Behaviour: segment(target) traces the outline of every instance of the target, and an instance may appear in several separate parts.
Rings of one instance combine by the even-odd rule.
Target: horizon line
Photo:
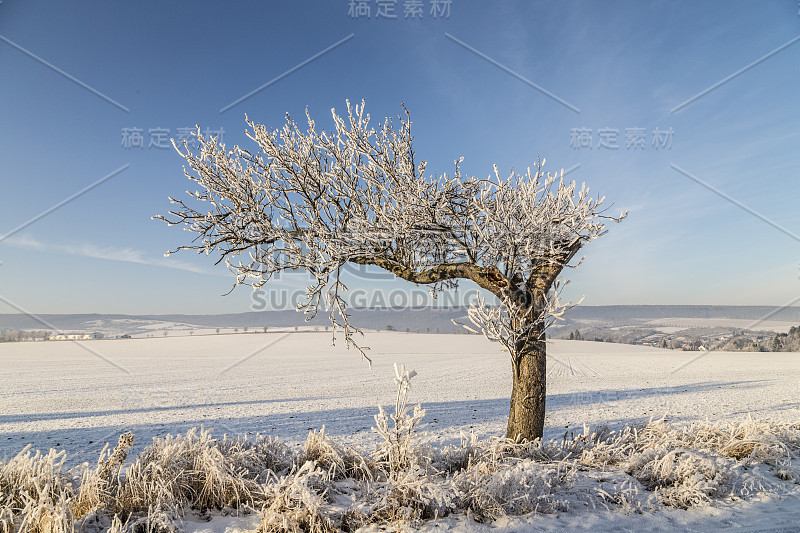
[[[54,315],[67,316],[82,315],[105,316],[131,316],[135,317],[148,316],[212,316],[235,315],[258,313],[287,312],[302,312],[291,308],[284,309],[271,309],[213,313],[162,312],[140,313],[112,312],[38,312],[37,315]],[[738,308],[753,307],[760,307],[782,309],[800,309],[800,305],[748,304],[598,304],[590,305],[579,305],[573,309],[608,307],[678,307],[713,308],[734,307]],[[469,309],[467,305],[446,305],[440,306],[430,305],[397,307],[389,306],[351,306],[347,309],[354,310],[393,311],[428,309],[435,310],[448,310]],[[28,313],[16,312],[10,313],[0,313],[0,316],[26,316]]]

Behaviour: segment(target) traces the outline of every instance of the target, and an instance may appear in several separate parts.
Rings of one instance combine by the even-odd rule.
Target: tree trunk
[[[508,423],[506,437],[512,439],[532,440],[543,436],[545,413],[546,387],[546,345],[543,331],[538,331],[525,340],[521,340],[517,345],[515,352],[512,356],[513,382]]]

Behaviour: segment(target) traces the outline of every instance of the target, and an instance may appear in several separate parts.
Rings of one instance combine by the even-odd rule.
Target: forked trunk
[[[508,423],[506,437],[512,439],[532,440],[543,436],[545,413],[546,389],[546,344],[543,331],[539,331],[540,337],[521,341],[517,345],[516,353],[512,355],[513,382]]]

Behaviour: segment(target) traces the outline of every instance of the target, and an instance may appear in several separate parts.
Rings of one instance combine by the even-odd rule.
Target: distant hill
[[[265,311],[230,314],[206,315],[175,314],[157,315],[93,314],[39,314],[40,321],[24,314],[0,314],[0,330],[7,329],[18,330],[95,331],[111,335],[127,334],[144,329],[156,330],[162,327],[242,328],[285,327],[304,325],[329,325],[327,315],[323,312],[309,322],[304,322],[303,314],[290,310],[280,311]],[[628,325],[665,318],[734,319],[757,321],[766,317],[773,321],[782,321],[800,324],[800,307],[781,308],[765,306],[618,305],[614,306],[579,306],[569,311],[555,329],[560,329],[589,321]],[[352,323],[366,329],[386,329],[389,325],[402,332],[407,328],[411,331],[452,333],[459,329],[451,321],[468,322],[466,307],[439,308],[424,307],[399,309],[379,308],[353,308],[349,310]]]
[[[763,319],[768,316],[770,320],[794,322],[800,323],[800,307],[742,306],[684,305],[619,305],[617,306],[578,306],[567,313],[569,319],[601,319],[607,321],[625,321],[633,319],[644,320],[652,320],[664,318],[714,318],[756,320]]]
[[[47,314],[37,315],[38,319],[20,314],[0,314],[0,329],[25,330],[85,331],[100,332],[110,335],[130,334],[143,330],[157,330],[161,327],[173,329],[179,326],[205,328],[239,328],[286,327],[306,325],[330,326],[327,313],[321,312],[313,319],[306,322],[303,314],[291,310],[281,311],[267,311],[212,315],[190,315],[178,314],[156,315],[90,314]],[[451,320],[467,321],[466,308],[434,309],[429,308],[396,310],[390,309],[362,309],[354,308],[348,310],[353,324],[365,329],[386,329],[390,326],[400,331],[408,330],[425,332],[429,328],[431,332],[452,333],[459,329]]]

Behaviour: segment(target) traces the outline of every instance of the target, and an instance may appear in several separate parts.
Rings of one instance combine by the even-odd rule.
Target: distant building
[[[50,336],[47,340],[96,340],[104,338],[104,333],[95,332],[93,333],[61,333]]]

